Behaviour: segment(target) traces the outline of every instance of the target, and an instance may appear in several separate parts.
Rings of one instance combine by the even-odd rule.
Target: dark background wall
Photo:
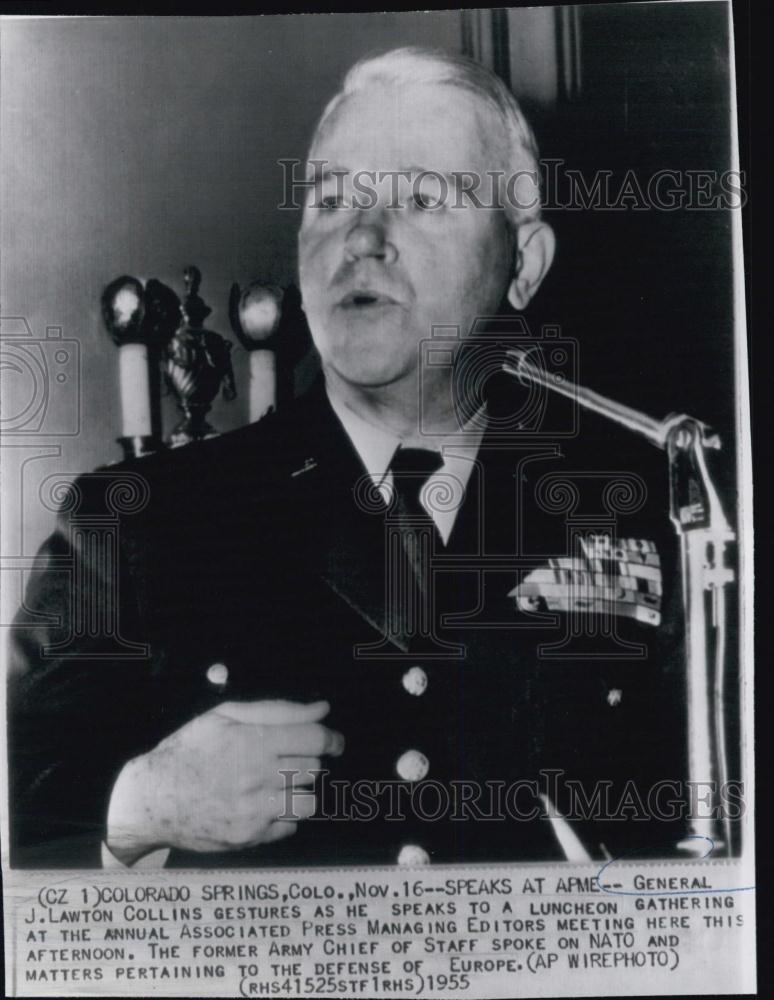
[[[638,209],[631,198],[625,210],[549,213],[562,249],[552,276],[557,299],[567,311],[566,322],[589,346],[585,377],[600,389],[660,416],[678,407],[710,421],[721,421],[729,431],[734,331],[731,291],[731,211],[700,207],[720,191],[719,183],[705,185],[704,202],[694,195],[676,210]],[[584,5],[580,20],[582,60],[580,93],[544,119],[543,155],[561,157],[590,180],[599,171],[611,171],[610,191],[616,192],[630,170],[643,190],[658,171],[673,170],[687,191],[692,187],[691,172],[723,174],[730,166],[731,147],[729,42],[726,4],[697,3]]]
[[[370,50],[408,43],[435,45],[455,51],[473,47],[485,60],[498,62],[490,11],[211,18],[115,18],[2,21],[1,28],[2,253],[0,280],[4,337],[28,329],[38,339],[54,326],[79,349],[65,364],[65,383],[56,383],[52,348],[47,346],[50,380],[45,425],[32,435],[6,435],[2,451],[6,483],[18,477],[25,492],[6,490],[6,538],[17,555],[35,550],[53,516],[36,499],[37,485],[48,471],[76,472],[118,458],[119,413],[116,352],[100,324],[99,297],[105,284],[121,273],[158,278],[181,291],[181,267],[194,262],[203,271],[202,295],[214,309],[207,325],[230,336],[225,308],[230,284],[258,278],[287,285],[295,276],[296,213],[276,210],[283,197],[279,158],[303,157],[316,116],[354,60]],[[560,238],[555,269],[528,315],[532,324],[558,323],[580,346],[583,382],[659,417],[674,409],[688,410],[733,432],[730,213],[626,211],[547,213]],[[728,72],[725,4],[590,5],[579,9],[573,28],[578,63],[568,86],[566,33],[573,25],[557,11],[525,9],[495,16],[510,37],[505,61],[514,89],[534,118],[543,154],[587,173],[607,169],[619,180],[630,166],[644,178],[657,169],[726,169],[729,155]],[[215,404],[211,420],[222,431],[247,421],[246,356],[234,346],[239,399]],[[4,369],[3,426],[29,403],[29,373]],[[166,401],[166,431],[174,414]]]

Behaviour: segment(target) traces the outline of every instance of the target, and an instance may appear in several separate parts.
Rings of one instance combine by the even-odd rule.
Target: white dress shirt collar
[[[448,542],[465,493],[484,433],[486,409],[484,405],[461,430],[444,436],[423,436],[421,446],[442,452],[443,465],[429,478],[420,498],[424,508],[435,524],[444,543]],[[380,426],[373,424],[357,413],[326,387],[330,403],[355,449],[367,473],[376,487],[381,489],[388,503],[392,484],[392,476],[389,467],[396,450],[403,442],[400,437]],[[443,497],[442,502],[432,503],[427,500],[431,497]]]

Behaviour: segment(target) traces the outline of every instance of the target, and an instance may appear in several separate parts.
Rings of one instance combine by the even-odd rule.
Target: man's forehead
[[[425,84],[414,86],[373,86],[346,97],[325,123],[310,153],[310,158],[326,161],[326,165],[343,170],[399,170],[417,167],[451,174],[460,171],[493,169],[493,150],[496,146],[489,137],[497,125],[494,114],[472,95],[459,88],[443,84]]]

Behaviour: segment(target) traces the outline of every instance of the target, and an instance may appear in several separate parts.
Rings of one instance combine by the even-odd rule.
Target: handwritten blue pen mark
[[[609,883],[602,883],[602,877],[605,870],[619,861],[627,860],[647,850],[652,850],[652,846],[647,848],[639,848],[613,859],[606,861],[595,877],[597,884],[602,891],[611,894],[643,896],[654,896],[712,894],[755,891],[756,885],[738,887],[720,888],[715,887],[690,889],[645,891],[641,890],[624,890],[621,882]],[[705,840],[708,846],[705,855],[695,860],[703,860],[710,857],[715,849],[715,844],[712,838],[700,835],[690,835],[681,839]]]

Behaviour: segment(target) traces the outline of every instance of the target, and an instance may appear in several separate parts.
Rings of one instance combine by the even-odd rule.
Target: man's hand
[[[310,817],[315,811],[315,795],[303,789],[313,784],[314,776],[308,772],[321,769],[321,755],[341,755],[345,744],[342,735],[320,724],[331,708],[325,701],[305,705],[287,701],[257,701],[249,702],[225,702],[181,727],[147,754],[130,760],[120,773],[112,793],[108,816],[107,846],[123,864],[131,864],[149,851],[165,846],[200,852],[226,851],[268,843],[294,834],[298,820]],[[279,772],[295,771],[292,777]]]

